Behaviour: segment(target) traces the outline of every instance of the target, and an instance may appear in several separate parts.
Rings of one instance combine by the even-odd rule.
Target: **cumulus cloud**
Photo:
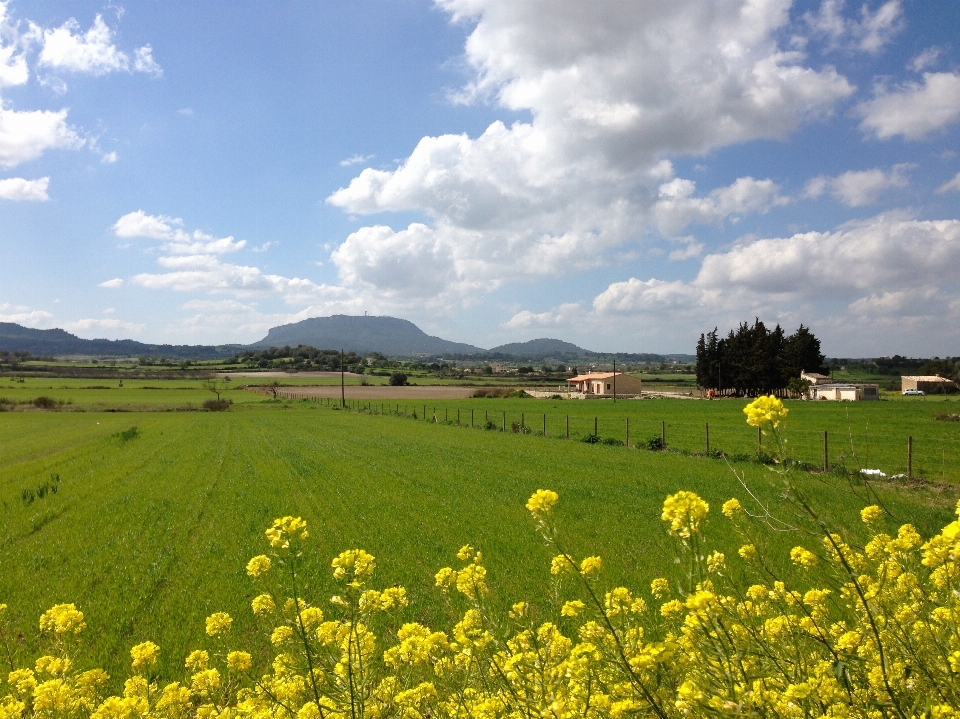
[[[889,0],[872,12],[866,3],[861,6],[858,18],[844,17],[845,4],[844,0],[823,0],[817,13],[809,12],[803,16],[813,33],[826,39],[830,48],[835,49],[843,48],[871,53],[877,53],[887,44],[904,28],[903,9],[900,0]]]
[[[908,171],[916,166],[909,164],[897,164],[888,172],[876,168],[863,171],[849,171],[835,177],[820,176],[807,182],[804,193],[806,197],[816,198],[828,192],[848,207],[859,207],[875,203],[881,193],[891,188],[901,188],[909,185]]]
[[[339,162],[339,166],[345,167],[365,162],[375,157],[373,154],[368,155],[356,154],[352,156],[344,159]]]
[[[523,329],[535,327],[567,326],[587,315],[579,303],[566,303],[543,313],[534,313],[530,311],[522,311],[517,313],[501,326],[510,329]]]
[[[942,49],[935,46],[927,48],[911,59],[907,66],[911,70],[915,72],[921,72],[937,63],[942,53]]]
[[[15,306],[8,303],[0,303],[0,322],[7,322],[16,323],[27,327],[42,328],[48,327],[53,317],[52,313],[42,310],[35,310],[25,306]]]
[[[33,180],[29,180],[22,178],[11,178],[0,180],[0,198],[13,201],[46,201],[50,199],[47,193],[49,182],[49,176]]]
[[[150,44],[135,50],[132,66],[128,55],[117,48],[114,43],[114,32],[98,13],[92,25],[86,32],[82,32],[78,21],[72,17],[59,28],[42,30],[42,48],[38,62],[42,66],[74,72],[96,75],[104,75],[112,72],[133,70],[158,76],[162,74],[162,70],[152,57],[152,49]]]
[[[952,179],[937,188],[935,192],[938,194],[943,194],[952,191],[956,191],[960,192],[960,173],[957,173]]]
[[[123,238],[142,238],[168,240],[161,249],[172,254],[187,255],[223,254],[238,251],[247,245],[245,240],[236,241],[233,237],[216,238],[199,230],[189,233],[180,228],[184,222],[179,218],[173,218],[161,215],[150,215],[141,210],[137,210],[121,217],[112,227],[116,236]]]
[[[124,281],[122,278],[115,278],[110,280],[104,281],[98,284],[97,286],[102,288],[111,289],[116,289],[124,285]]]
[[[48,149],[77,149],[85,143],[66,123],[67,111],[16,111],[4,108],[0,104],[0,166],[12,167],[39,157]]]
[[[640,239],[660,222],[672,233],[692,222],[716,222],[734,213],[763,211],[782,201],[773,181],[745,178],[698,199],[692,193],[661,198],[661,186],[674,178],[668,155],[697,153],[757,138],[783,138],[803,122],[829,114],[837,101],[852,94],[854,87],[832,67],[811,68],[801,53],[779,47],[779,37],[791,21],[786,0],[744,0],[708,5],[696,0],[581,3],[577,0],[438,0],[453,21],[473,23],[464,54],[475,78],[456,93],[456,102],[490,101],[510,110],[530,112],[531,121],[493,122],[479,137],[453,134],[423,138],[395,170],[365,169],[326,200],[352,214],[419,211],[431,219],[427,226],[397,230],[376,225],[363,230],[374,246],[363,249],[355,236],[333,255],[342,277],[361,282],[388,282],[388,292],[413,292],[413,286],[398,287],[389,269],[400,261],[422,261],[467,292],[477,287],[493,288],[513,279],[580,270],[613,261],[625,243]]]
[[[659,187],[659,198],[654,207],[654,211],[659,228],[665,235],[675,235],[691,224],[706,224],[717,223],[732,215],[741,215],[752,212],[765,212],[773,207],[785,204],[790,200],[779,196],[779,188],[771,179],[757,180],[751,177],[738,178],[732,185],[715,189],[705,197],[695,197],[695,181],[677,178]]]
[[[934,132],[945,128],[960,121],[960,73],[936,72],[923,73],[923,83],[909,82],[891,89],[881,86],[876,89],[872,99],[860,104],[857,109],[863,119],[860,125],[862,131],[879,139],[888,139],[900,135],[909,140],[919,140]]]

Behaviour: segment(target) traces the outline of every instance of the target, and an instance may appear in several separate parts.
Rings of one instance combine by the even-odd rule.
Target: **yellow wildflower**
[[[555,492],[550,490],[538,489],[529,499],[525,506],[537,519],[543,519],[552,512],[552,508],[558,503],[559,495]]]
[[[800,546],[796,546],[790,552],[790,557],[794,564],[807,569],[814,567],[818,562],[817,556],[805,548]]]
[[[460,549],[457,554],[457,558],[463,561],[469,561],[474,554],[475,550],[471,545],[467,544]]]
[[[568,617],[576,617],[585,609],[586,605],[581,600],[574,600],[565,602],[561,610],[561,616]]]
[[[725,555],[717,551],[713,551],[707,558],[707,564],[708,572],[713,573],[719,573],[725,566]]]
[[[57,604],[42,614],[39,621],[41,631],[55,633],[58,637],[69,633],[78,634],[86,627],[83,613],[76,609],[75,604]]]
[[[751,544],[742,546],[738,551],[738,554],[744,559],[748,561],[752,561],[757,559],[758,555],[757,551],[755,546]]]
[[[259,555],[252,558],[248,563],[246,569],[249,576],[257,578],[271,569],[272,563],[269,557],[265,555]]]
[[[272,597],[268,594],[261,594],[254,598],[252,602],[252,609],[255,614],[261,615],[271,612],[275,610],[275,605]]]
[[[146,641],[131,648],[130,652],[132,660],[132,667],[135,669],[144,666],[151,666],[155,664],[160,650],[159,646],[150,641]]]
[[[668,595],[669,591],[669,582],[664,578],[655,578],[651,583],[651,592],[654,597],[658,599],[661,599]]]
[[[305,540],[309,535],[306,529],[306,523],[302,518],[286,516],[275,520],[272,527],[266,530],[265,533],[272,547],[279,549],[288,549],[290,546],[290,542],[297,534],[301,540]]]
[[[55,677],[61,677],[69,673],[72,667],[72,663],[70,659],[66,657],[43,656],[38,659],[35,664],[35,671],[39,674],[48,674]]]
[[[571,572],[575,567],[565,555],[556,555],[551,561],[551,574],[556,575],[563,573]]]
[[[689,538],[691,534],[699,530],[700,523],[706,516],[709,510],[709,504],[695,493],[683,490],[667,497],[663,505],[662,520],[669,523],[671,534],[678,535],[685,538]]]
[[[188,670],[196,672],[204,670],[208,667],[209,659],[208,653],[204,650],[193,650],[188,656],[185,661],[185,666]]]
[[[743,509],[740,503],[735,497],[726,501],[722,506],[722,513],[727,517],[731,519],[741,513]]]
[[[229,614],[222,612],[217,612],[206,618],[206,633],[210,636],[216,636],[227,632],[231,627],[233,621]]]
[[[508,613],[509,618],[516,620],[523,618],[528,613],[529,605],[525,602],[516,602]]]
[[[781,401],[772,395],[769,396],[761,396],[746,406],[743,411],[747,416],[747,423],[752,426],[764,428],[768,426],[776,429],[786,417],[788,412]]]
[[[193,692],[202,695],[209,695],[209,693],[219,688],[221,684],[221,678],[217,669],[208,669],[195,673],[192,677],[192,683],[191,688]]]
[[[244,651],[230,651],[227,656],[227,666],[233,671],[245,672],[249,670],[252,664],[252,659],[250,654]]]
[[[600,571],[603,562],[599,556],[590,556],[581,561],[580,570],[583,575],[589,575],[594,574]]]
[[[660,609],[661,615],[665,617],[670,617],[683,611],[683,605],[680,601],[675,599],[663,604]]]
[[[291,639],[293,635],[293,631],[291,627],[284,625],[282,625],[275,628],[272,633],[270,638],[271,642],[275,647],[285,643]]]
[[[351,579],[353,581],[360,581],[372,575],[376,566],[374,557],[361,549],[345,550],[330,563],[334,570],[334,577],[339,580]]]
[[[883,511],[878,505],[871,505],[861,510],[860,515],[863,522],[869,524],[873,523],[883,516]]]

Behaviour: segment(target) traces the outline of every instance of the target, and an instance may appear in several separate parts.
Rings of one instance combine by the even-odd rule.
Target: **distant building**
[[[828,384],[833,382],[832,378],[828,376],[812,372],[809,373],[802,371],[800,377],[801,380],[809,381],[812,386]]]
[[[879,400],[878,384],[867,384],[829,383],[823,384],[811,385],[807,393],[807,399],[814,400],[843,401],[874,401]]]
[[[956,392],[958,388],[956,383],[948,379],[935,375],[931,376],[902,376],[901,381],[902,385],[901,390],[913,389],[922,391],[928,394],[939,394]]]
[[[618,372],[598,372],[579,375],[567,380],[567,385],[572,391],[594,396],[613,397],[615,392],[618,395],[639,395],[642,390],[642,381],[638,378]]]

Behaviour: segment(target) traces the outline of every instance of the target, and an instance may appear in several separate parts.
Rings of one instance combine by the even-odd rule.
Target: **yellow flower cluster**
[[[692,534],[699,532],[700,523],[706,517],[709,510],[709,504],[702,499],[695,493],[681,490],[675,494],[668,496],[664,502],[662,516],[662,520],[669,523],[669,531],[673,534],[685,538],[690,538]]]
[[[747,417],[747,423],[752,426],[759,427],[765,430],[769,428],[777,429],[786,418],[788,413],[781,400],[772,395],[768,396],[761,396],[746,406],[743,411]]]

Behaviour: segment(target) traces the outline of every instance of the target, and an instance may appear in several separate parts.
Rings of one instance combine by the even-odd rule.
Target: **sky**
[[[274,326],[330,314],[388,315],[412,320],[430,334],[483,347],[550,336],[599,351],[692,352],[700,333],[758,319],[791,332],[802,323],[820,337],[828,357],[959,355],[960,345],[960,3],[913,0],[594,0],[354,0],[346,2],[210,0],[200,3],[9,0],[0,3],[0,321],[67,330],[82,337],[131,338],[145,342],[207,344],[255,342]]]

